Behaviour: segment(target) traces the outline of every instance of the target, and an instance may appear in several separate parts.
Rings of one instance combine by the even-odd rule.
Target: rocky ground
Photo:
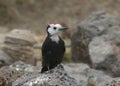
[[[20,61],[18,61],[9,66],[5,66],[0,69],[0,86],[119,86],[120,84],[120,78],[115,78],[111,77],[103,72],[104,71],[94,70],[96,69],[91,69],[88,65],[84,64],[77,64],[73,63],[61,65],[59,65],[55,68],[54,69],[47,72],[43,74],[40,73],[40,69],[42,68],[37,68],[37,67],[26,64]]]
[[[93,13],[89,16],[78,25],[78,29],[77,30],[73,35],[72,40],[71,38],[72,44],[72,49],[76,49],[71,51],[75,51],[72,57],[76,59],[78,63],[66,63],[58,65],[57,67],[43,74],[40,73],[41,68],[40,63],[41,65],[40,56],[37,52],[41,53],[39,48],[38,50],[39,45],[35,34],[28,30],[24,30],[16,29],[4,34],[0,33],[0,86],[120,86],[120,33],[120,16],[118,15],[111,15],[107,13],[105,11],[101,11]],[[40,65],[38,66],[34,66],[38,64]]]

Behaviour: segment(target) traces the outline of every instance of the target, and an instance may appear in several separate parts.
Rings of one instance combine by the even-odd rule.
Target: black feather
[[[63,56],[64,56],[65,48],[64,42],[59,36],[59,42],[57,43],[51,40],[49,35],[48,35],[44,42],[42,46],[42,68],[41,73],[42,73],[51,69],[55,67],[62,62]]]

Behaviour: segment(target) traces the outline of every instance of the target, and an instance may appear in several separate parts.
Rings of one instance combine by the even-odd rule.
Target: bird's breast
[[[50,37],[51,41],[58,43],[60,39],[58,35],[54,35]]]

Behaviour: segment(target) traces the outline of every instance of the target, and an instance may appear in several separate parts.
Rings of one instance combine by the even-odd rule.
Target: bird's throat
[[[58,43],[60,38],[59,37],[56,33],[54,36],[53,34],[50,38],[51,40],[57,43]]]

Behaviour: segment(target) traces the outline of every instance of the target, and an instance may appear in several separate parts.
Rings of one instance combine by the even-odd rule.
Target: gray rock
[[[109,56],[113,55],[114,53],[113,48],[110,42],[108,41],[107,40],[106,35],[101,36],[95,37],[94,37],[90,43],[89,45],[89,49],[92,62],[94,65],[95,66],[96,65],[97,67],[97,64],[103,61]]]
[[[27,30],[23,30],[15,29],[16,30],[12,30],[9,34],[8,33],[5,39],[5,43],[13,44],[20,45],[29,46],[33,46],[36,42],[34,36],[35,36],[32,32]]]
[[[113,78],[108,75],[107,75],[102,71],[97,70],[89,68],[89,66],[85,64],[78,64],[72,63],[68,64],[64,64],[64,69],[62,65],[59,65],[55,68],[42,74],[40,73],[40,69],[39,69],[34,66],[32,66],[28,64],[22,63],[24,62],[18,61],[20,62],[13,63],[12,65],[5,67],[1,68],[0,71],[0,81],[6,85],[4,86],[9,86],[7,85],[14,86],[92,86],[90,85],[97,86],[107,86],[108,82],[111,86],[112,85],[114,81],[114,84],[118,84],[120,78]],[[120,85],[116,85],[114,86],[118,86]]]
[[[72,35],[71,39],[72,53],[72,58],[74,62],[80,62],[90,64],[88,65],[92,66],[92,63],[90,58],[88,46],[85,40],[83,39],[85,38],[83,30],[82,32],[80,28],[79,31],[78,31]]]
[[[5,34],[1,34],[0,32],[0,48],[2,43],[3,45],[5,38]]]
[[[113,78],[113,79],[105,83],[103,83],[99,86],[120,86],[120,78]]]
[[[88,17],[88,18],[83,21],[79,24],[78,29],[81,29],[84,33],[85,37],[85,41],[86,41],[88,45],[89,43],[92,39],[93,37],[103,34],[105,32],[106,28],[108,28],[111,23],[112,22],[107,20],[110,18],[107,14],[106,12],[102,11],[99,12],[96,12],[92,14],[89,16]]]
[[[66,64],[64,65],[65,69],[69,75],[77,80],[77,84],[78,82],[80,86],[92,86],[92,84],[95,84],[93,86],[102,86],[101,83],[105,83],[111,80],[113,78],[111,77],[110,76],[105,74],[104,72],[97,70],[89,68],[89,66],[85,64],[81,64],[77,63],[78,64],[73,63],[75,64],[71,63],[73,64]]]
[[[120,49],[120,25],[119,20],[120,22],[120,16],[118,15],[110,15],[108,14],[104,11],[100,11],[92,14],[78,25],[78,28],[77,32],[73,35],[74,40],[72,40],[72,51],[73,57],[79,58],[83,58],[85,54],[90,56],[86,58],[87,60],[91,61],[92,65],[92,67],[99,69],[101,69],[113,76],[116,77],[116,76],[119,77],[120,75],[119,70],[120,72],[120,67],[118,65],[120,61],[119,57],[120,57],[119,53]],[[81,62],[84,62],[84,60],[81,60]],[[83,47],[83,43],[84,45],[85,47]],[[84,52],[82,51],[86,51],[86,53]],[[86,49],[84,48],[86,47]]]
[[[111,40],[108,39],[108,35],[101,35],[103,36],[94,37],[92,41],[91,41],[89,45],[89,49],[91,57],[91,58],[93,65],[94,68],[102,70],[111,75],[111,76],[118,77],[120,76],[120,69],[119,62],[120,64],[119,55],[117,57],[116,50],[115,50],[113,45],[111,41]],[[118,46],[117,48],[119,48]]]
[[[12,62],[11,58],[3,51],[0,49],[0,67],[11,64]]]
[[[78,27],[77,31],[72,35],[71,43],[72,45],[72,57],[75,62],[81,62],[86,63],[90,65],[92,67],[91,65],[93,65],[91,60],[90,57],[89,50],[88,48],[89,44],[95,36],[99,36],[105,33],[106,32],[106,28],[110,27],[110,25],[111,25],[113,21],[112,21],[108,18],[112,18],[103,11],[94,13],[91,15],[86,19],[79,24]]]
[[[108,29],[108,39],[112,41],[114,44],[119,45],[120,45],[120,26],[114,25],[114,26]]]
[[[0,83],[1,81],[0,85],[3,86],[11,86],[12,82],[16,80],[16,79],[24,74],[24,72],[22,71],[18,71],[14,69],[12,69],[8,66],[2,66],[4,67],[0,68]],[[1,83],[4,83],[4,85],[1,85]]]
[[[29,73],[24,75],[19,78],[14,82],[13,82],[12,86],[78,86],[78,84],[77,84],[75,79],[72,78],[68,75],[67,74],[64,70],[63,66],[62,65],[58,65],[57,67],[43,74],[32,72],[34,73]]]
[[[4,45],[6,46],[2,47],[2,50],[11,58],[13,62],[21,60],[22,61],[30,64],[35,65],[35,59],[34,52],[33,48],[24,46],[20,46],[10,45]]]
[[[21,61],[18,61],[9,66],[11,69],[14,69],[18,71],[23,71],[26,72],[24,71],[29,72],[33,72],[37,71],[37,68],[36,67],[29,64],[25,64],[25,63]]]
[[[110,27],[111,29],[111,27],[116,25],[116,23],[120,21],[120,19],[119,15],[116,15],[112,16],[108,14],[104,11],[97,11],[99,12],[95,12],[89,16],[87,17],[89,18],[87,18],[78,25],[78,32],[80,28],[85,34],[85,40],[87,44],[89,44],[93,37],[102,35],[107,33],[109,29]],[[112,32],[114,30],[113,28]]]
[[[2,45],[2,50],[11,58],[13,62],[18,61],[20,60],[30,64],[35,65],[35,55],[33,47],[36,42],[35,37],[33,36],[35,36],[31,31],[25,30],[20,30],[17,29],[13,30],[5,36],[4,45],[3,47]]]

